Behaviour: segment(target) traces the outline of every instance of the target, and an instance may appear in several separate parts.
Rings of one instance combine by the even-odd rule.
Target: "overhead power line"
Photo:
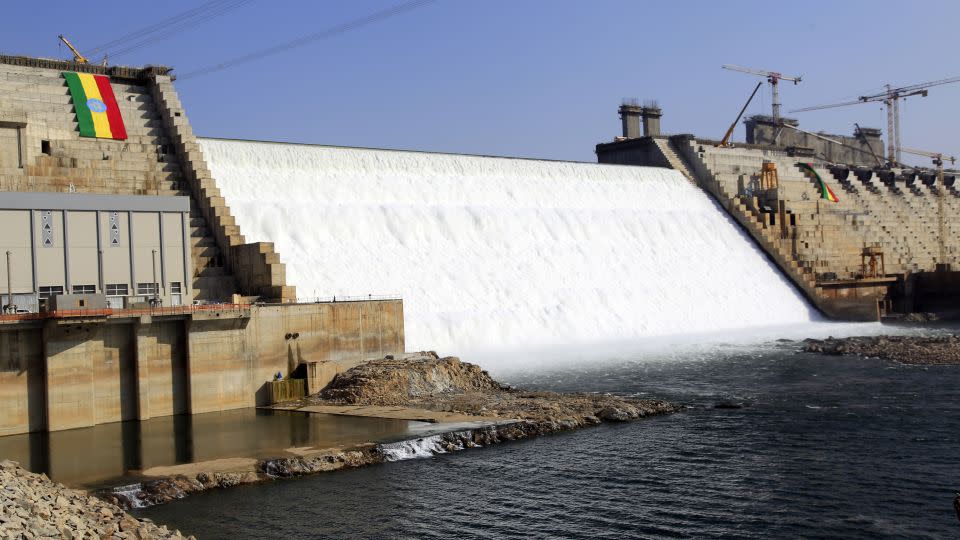
[[[178,76],[178,81],[212,73],[281,53],[317,41],[330,38],[413,10],[434,2],[436,0],[413,0],[394,7],[385,9],[308,35],[229,60],[200,69],[194,70]]]
[[[250,0],[212,0],[194,8],[185,11],[153,24],[129,33],[102,44],[89,50],[88,56],[101,53],[111,56],[116,56],[130,52],[152,43],[169,37],[177,33],[234,10],[250,2]]]
[[[158,33],[134,43],[128,46],[108,52],[108,55],[113,57],[126,54],[151,44],[155,42],[163,40],[183,31],[225,14],[250,2],[250,0],[238,0],[220,9],[189,21],[180,25]]]

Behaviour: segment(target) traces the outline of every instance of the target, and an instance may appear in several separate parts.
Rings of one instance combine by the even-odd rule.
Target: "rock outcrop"
[[[906,364],[930,365],[945,364],[960,364],[960,337],[952,335],[934,337],[914,336],[887,336],[836,338],[830,337],[824,340],[809,339],[805,340],[804,352],[819,353],[830,355],[855,355],[880,358]]]
[[[135,518],[117,506],[91,496],[82,490],[71,489],[50,480],[44,475],[32,473],[22,468],[15,461],[0,461],[0,476],[3,488],[0,492],[0,537],[9,538],[120,539],[177,539],[184,538],[179,531],[171,531],[148,520]]]
[[[422,353],[414,359],[398,359],[388,358],[373,360],[337,375],[320,393],[320,397],[331,402],[355,405],[408,405],[410,400],[431,396],[453,395],[474,392],[488,392],[502,390],[506,388],[490,377],[488,373],[475,364],[462,362],[456,357],[437,358],[436,353]]]
[[[561,393],[515,389],[497,382],[479,366],[461,361],[455,357],[440,358],[430,351],[402,359],[375,360],[353,368],[339,375],[319,394],[303,400],[306,405],[353,405],[398,406],[459,413],[484,418],[514,419],[533,423],[537,433],[545,433],[597,424],[603,421],[620,422],[675,411],[675,407],[668,402],[594,393]]]

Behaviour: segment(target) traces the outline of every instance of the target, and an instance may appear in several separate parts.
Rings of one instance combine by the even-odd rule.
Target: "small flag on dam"
[[[836,195],[816,171],[810,163],[799,163],[798,165],[806,172],[810,173],[817,182],[821,197],[822,198],[834,203],[839,202],[839,198]]]
[[[124,124],[108,76],[71,72],[61,72],[68,85],[76,113],[79,128],[80,136],[123,140],[127,138]]]

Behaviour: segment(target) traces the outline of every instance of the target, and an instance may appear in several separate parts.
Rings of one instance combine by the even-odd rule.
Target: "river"
[[[687,405],[682,413],[627,424],[602,426],[550,437],[348,471],[214,492],[137,512],[202,538],[650,538],[713,537],[932,538],[955,537],[960,526],[952,508],[953,493],[960,488],[960,471],[953,461],[960,438],[960,370],[951,366],[902,366],[874,359],[842,358],[798,353],[799,343],[773,341],[758,345],[723,345],[665,353],[610,354],[531,369],[500,367],[495,375],[518,386],[566,391],[609,391],[669,399]]]

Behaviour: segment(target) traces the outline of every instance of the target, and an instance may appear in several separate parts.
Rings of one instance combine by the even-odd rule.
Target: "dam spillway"
[[[407,350],[434,349],[447,353],[468,350],[643,339],[678,334],[696,334],[807,322],[818,316],[753,243],[709,196],[670,169],[212,139],[200,139],[200,145],[221,190],[246,235],[273,242],[287,266],[287,280],[297,285],[300,297],[399,294],[404,298]]]

